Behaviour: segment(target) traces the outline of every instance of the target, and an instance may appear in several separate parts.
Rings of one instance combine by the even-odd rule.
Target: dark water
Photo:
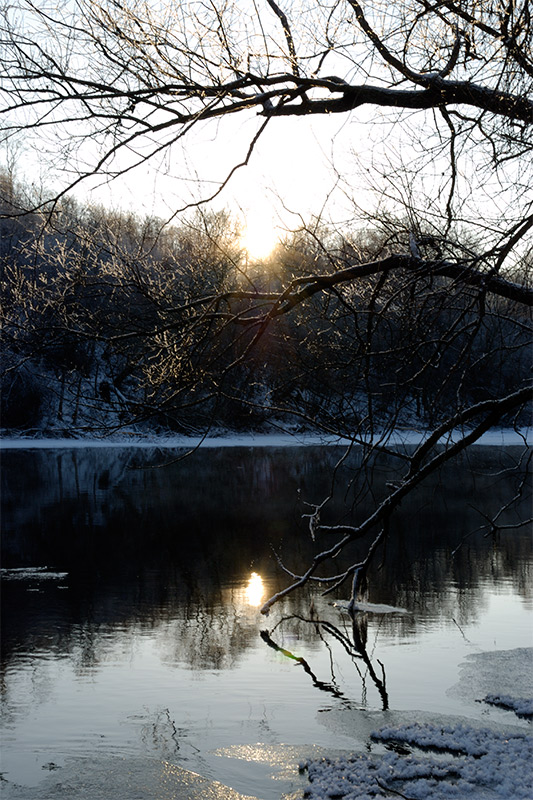
[[[251,766],[243,748],[260,743],[264,749],[284,744],[350,748],[350,737],[324,724],[330,709],[360,708],[362,715],[408,708],[456,715],[465,709],[446,692],[457,680],[459,664],[470,652],[531,646],[533,556],[530,530],[521,527],[485,538],[485,521],[518,492],[519,479],[512,467],[524,456],[520,448],[477,448],[469,458],[442,471],[403,504],[393,524],[383,564],[371,576],[368,601],[407,609],[403,614],[363,614],[355,628],[331,601],[308,589],[282,602],[265,620],[248,590],[253,572],[261,577],[264,599],[286,583],[272,553],[272,547],[295,572],[309,561],[314,547],[302,516],[309,510],[304,501],[319,501],[330,489],[332,471],[341,451],[334,447],[209,449],[162,468],[177,453],[124,449],[4,451],[2,455],[2,768],[5,784],[37,785],[52,771],[59,773],[71,758],[146,757],[188,769],[247,794],[264,798],[281,796],[260,758]],[[339,471],[335,494],[324,518],[357,521],[372,509],[395,474],[395,460],[386,457],[374,465],[370,481],[362,472],[357,452]],[[508,525],[529,514],[531,500],[525,491],[499,520]],[[469,716],[487,712],[472,705]]]

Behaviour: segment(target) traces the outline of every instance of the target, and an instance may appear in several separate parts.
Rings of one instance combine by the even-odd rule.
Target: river
[[[346,599],[347,589],[324,599],[316,586],[286,598],[265,619],[258,605],[287,583],[273,552],[296,573],[308,562],[315,546],[302,516],[329,491],[333,468],[343,450],[336,447],[242,447],[202,449],[182,460],[180,449],[86,448],[5,449],[2,455],[2,785],[6,798],[128,798],[257,797],[263,800],[302,795],[298,759],[311,751],[352,750],[387,713],[466,714],[470,719],[506,721],[505,711],[465,701],[456,687],[463,661],[476,652],[531,647],[533,597],[531,533],[525,526],[485,537],[484,523],[518,490],[513,466],[523,455],[521,448],[480,447],[430,480],[398,509],[383,562],[371,573],[368,602],[392,607],[359,613],[356,626],[335,602]],[[385,456],[374,464],[370,478],[361,472],[361,454],[355,451],[338,472],[334,496],[325,513],[325,520],[358,520],[371,510],[395,475],[395,460]],[[499,520],[507,525],[528,514],[531,499],[523,495]],[[354,731],[335,723],[341,710],[357,712]]]

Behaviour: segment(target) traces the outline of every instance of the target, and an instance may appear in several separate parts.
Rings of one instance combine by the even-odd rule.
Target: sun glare
[[[246,587],[245,592],[246,602],[252,606],[257,607],[261,604],[264,594],[264,587],[262,579],[257,573],[253,572]]]
[[[247,219],[245,228],[242,238],[242,243],[250,259],[259,261],[267,259],[271,254],[278,242],[278,236],[277,231],[271,220],[266,217],[262,219],[259,218]]]

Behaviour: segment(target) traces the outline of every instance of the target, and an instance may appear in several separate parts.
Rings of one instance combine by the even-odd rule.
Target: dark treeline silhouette
[[[251,265],[239,237],[238,226],[229,213],[196,210],[193,216],[174,225],[64,199],[47,209],[18,215],[18,210],[37,204],[29,189],[4,172],[1,177],[2,220],[0,248],[3,298],[2,421],[3,428],[55,432],[83,430],[100,434],[135,424],[141,429],[201,432],[213,427],[256,429],[280,422],[352,436],[400,425],[430,427],[459,408],[511,394],[526,381],[530,359],[526,306],[510,292],[490,292],[469,280],[467,272],[452,279],[442,272],[406,267],[373,272],[366,267],[412,249],[410,225],[385,218],[355,231],[326,229],[316,221],[288,235],[267,261]],[[433,262],[459,257],[467,246],[420,230],[416,246]],[[528,253],[503,282],[518,292],[528,284]],[[340,282],[324,292],[320,283],[360,266],[368,272],[355,281]],[[468,244],[470,262],[477,243]],[[502,419],[509,424],[516,421],[516,414]]]

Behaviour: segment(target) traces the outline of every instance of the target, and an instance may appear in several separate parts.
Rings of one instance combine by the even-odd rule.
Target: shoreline
[[[200,449],[250,447],[283,447],[334,446],[345,447],[350,444],[350,440],[316,433],[291,433],[290,431],[277,433],[240,433],[226,432],[204,438],[198,436],[145,434],[130,431],[113,437],[99,438],[90,437],[70,438],[34,438],[18,436],[0,438],[0,451],[22,449],[56,449],[129,448],[146,449],[150,448],[173,449]],[[518,431],[511,429],[497,429],[486,432],[472,446],[533,446],[533,427]],[[355,447],[373,443],[388,447],[411,446],[419,445],[432,432],[409,429],[392,433],[383,444],[378,436],[354,444]],[[440,439],[439,444],[455,441],[460,437],[461,431],[454,431],[451,436]]]

